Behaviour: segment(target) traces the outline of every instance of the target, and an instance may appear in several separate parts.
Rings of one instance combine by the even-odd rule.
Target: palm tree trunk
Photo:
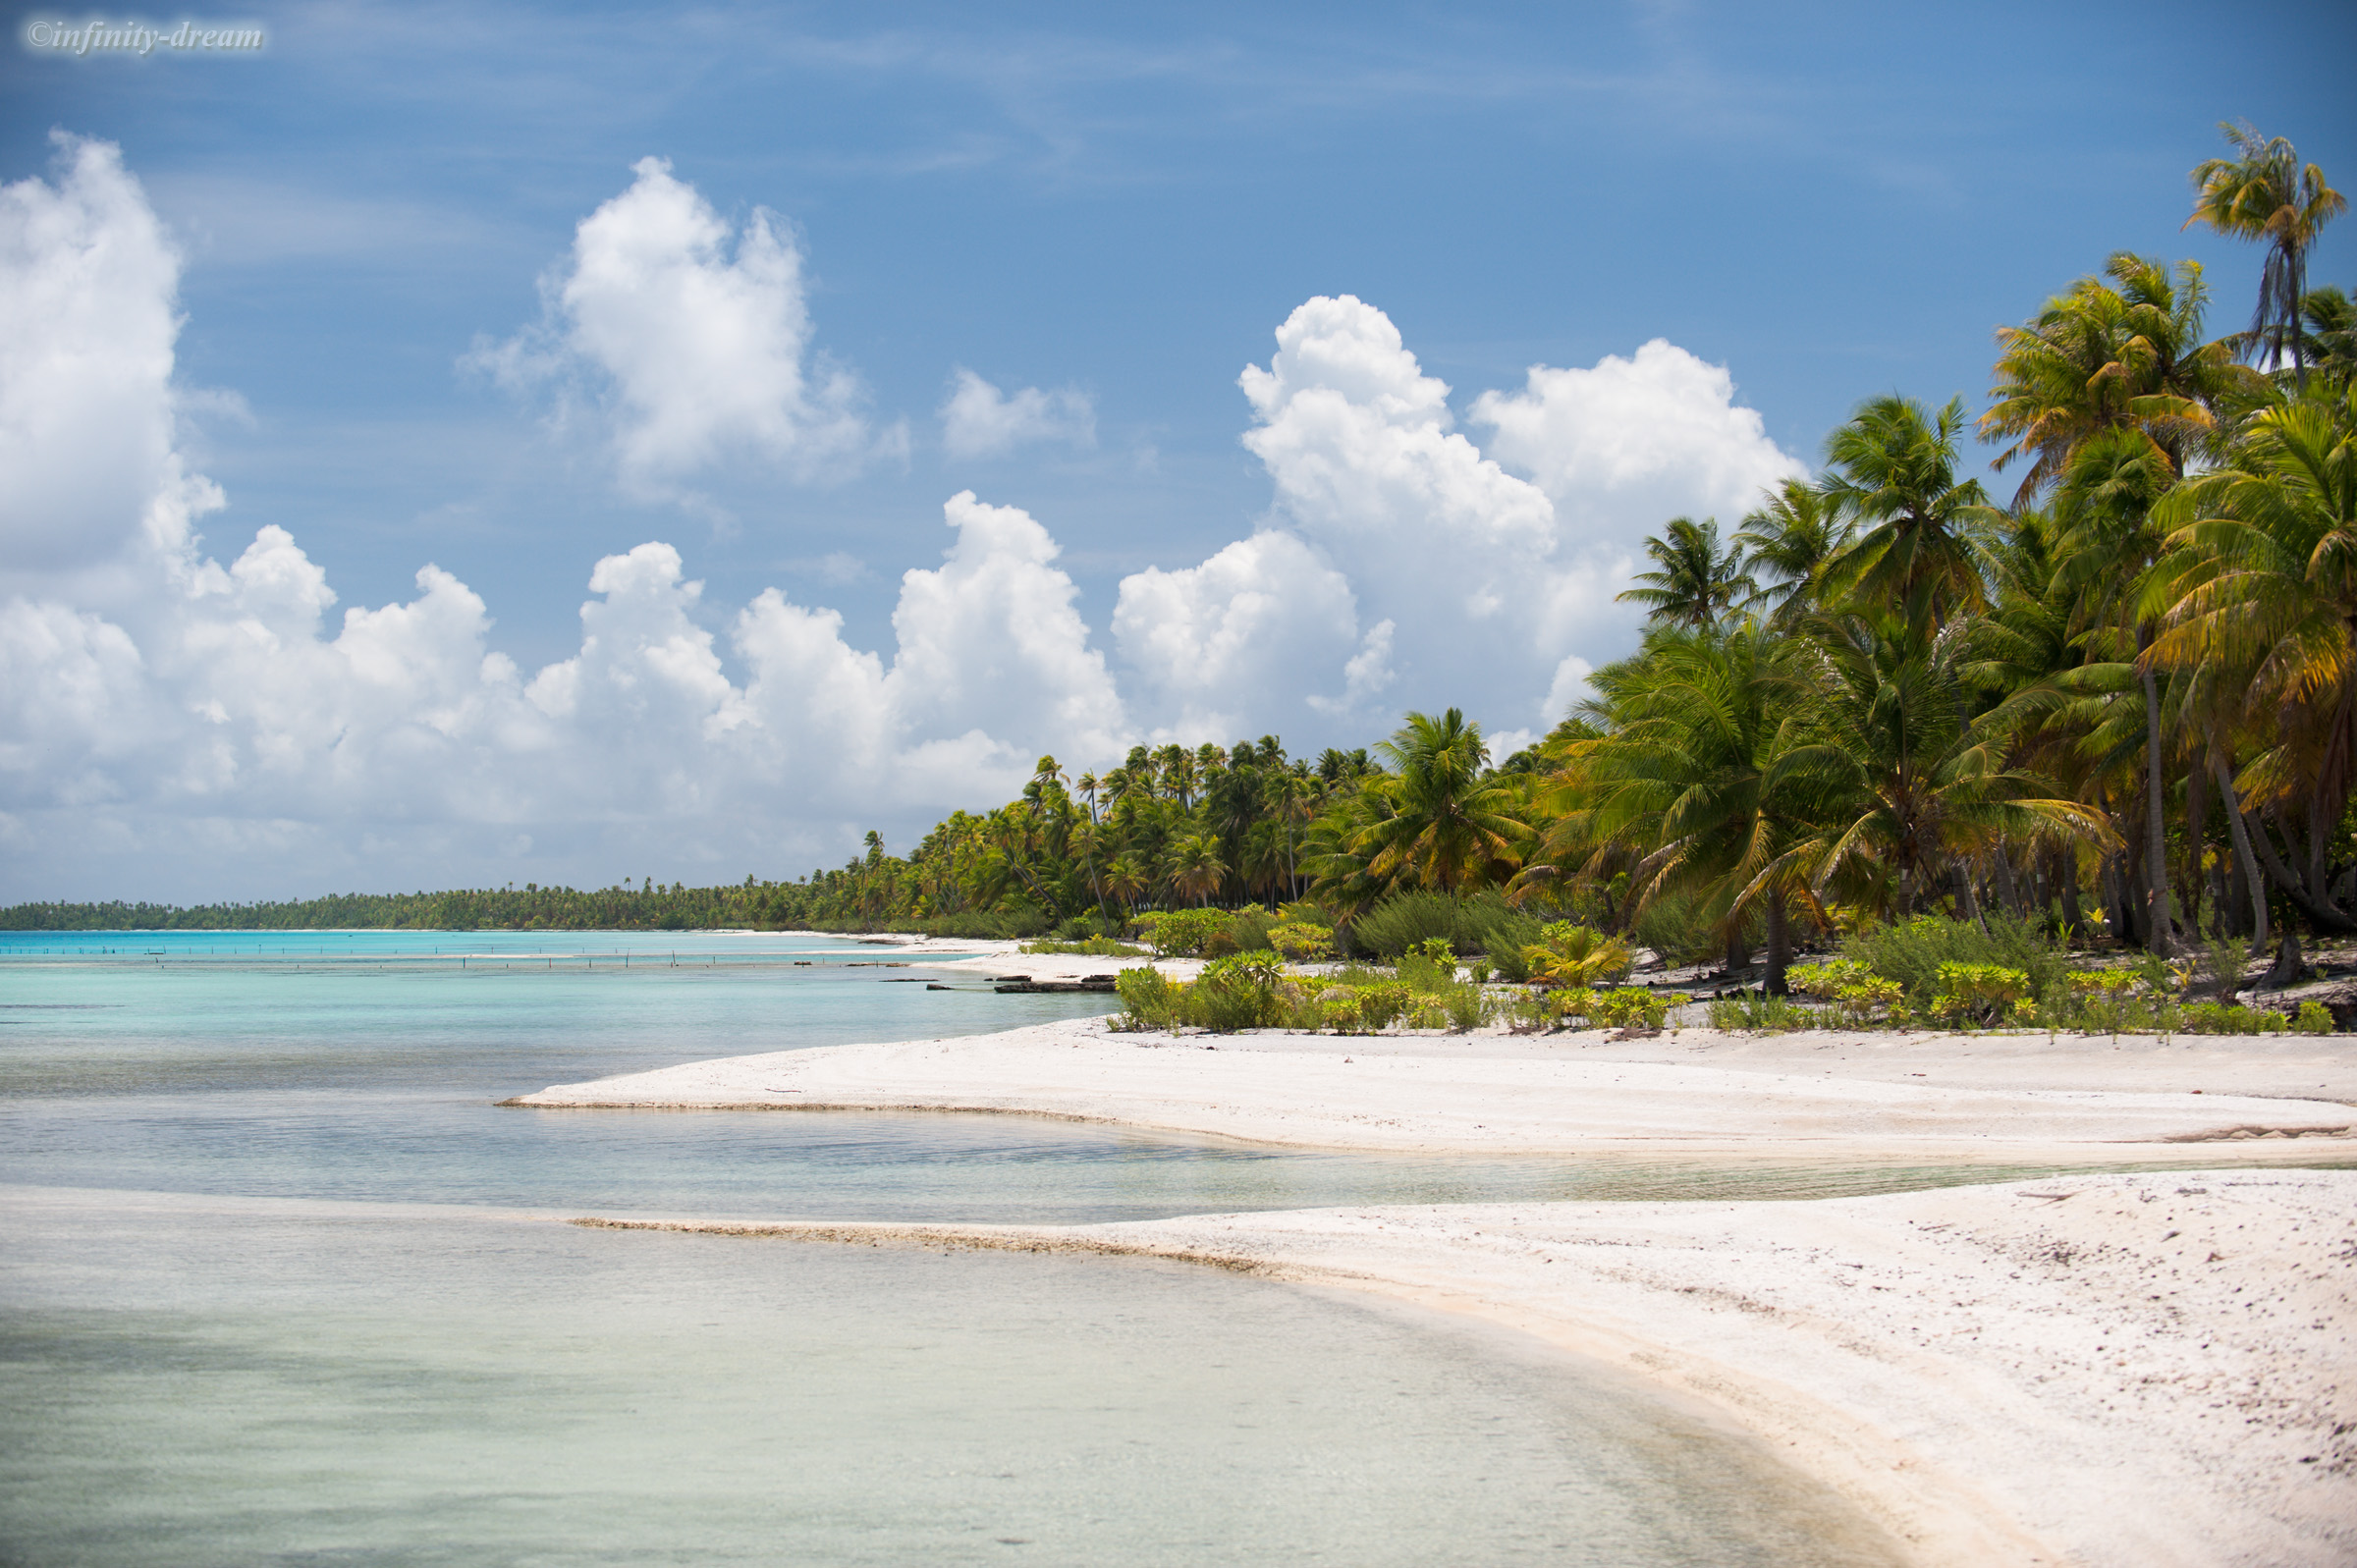
[[[2282,930],[2275,962],[2261,984],[2270,989],[2279,990],[2299,983],[2306,978],[2306,968],[2295,924],[2287,923]]]
[[[2357,922],[2331,903],[2313,898],[2297,875],[2288,868],[2276,851],[2266,824],[2262,821],[2251,828],[2250,839],[2259,852],[2259,860],[2288,898],[2317,928],[2320,934],[2357,935]]]
[[[1956,864],[1954,873],[1959,892],[1959,910],[1962,917],[1977,926],[1986,934],[1987,925],[1981,911],[1970,866],[1960,859]]]
[[[2024,906],[2012,869],[2009,855],[2001,845],[1995,860],[1999,895],[2009,916],[2016,920],[2024,919]]]
[[[2308,849],[2307,883],[2311,895],[2323,904],[2330,904],[2327,852],[2330,832],[2324,791],[2320,789],[2311,798],[2307,828]]]
[[[1765,912],[1766,936],[1766,963],[1765,990],[1768,995],[1782,997],[1789,994],[1786,972],[1790,957],[1790,935],[1784,895],[1780,892],[1769,894]]]
[[[2124,848],[2105,858],[2103,869],[2103,888],[2106,915],[2115,939],[2125,944],[2139,944],[2141,935],[2137,928],[2135,901],[2131,892],[2134,883],[2130,848]]]
[[[2251,838],[2234,785],[2221,757],[2213,752],[2210,765],[2225,807],[2238,869],[2250,892],[2253,944],[2263,951],[2269,941],[2269,919],[2265,887],[2253,852]]]
[[[2206,771],[2197,764],[2189,766],[2185,782],[2187,834],[2189,856],[2186,868],[2184,904],[2187,930],[2198,937],[2205,883],[2203,874],[2209,796]]]
[[[2147,720],[2148,797],[2147,801],[2146,885],[2149,926],[2146,943],[2148,950],[2159,956],[2167,956],[2173,950],[2169,933],[2168,874],[2165,855],[2161,714],[2156,681],[2149,670],[2141,673]]]
[[[2082,934],[2084,921],[2079,892],[2079,870],[2075,848],[2056,846],[2049,850],[2049,883],[2060,902],[2062,919],[2067,933],[2074,939]]]

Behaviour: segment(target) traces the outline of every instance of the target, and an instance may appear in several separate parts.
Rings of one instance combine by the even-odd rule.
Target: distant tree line
[[[233,902],[185,906],[147,902],[28,902],[0,910],[0,929],[57,931],[121,930],[315,930],[319,929],[519,930],[669,930],[791,924],[801,897],[793,885],[764,884],[748,877],[742,885],[707,888],[621,884],[597,891],[544,886],[386,894],[347,893],[302,900]]]

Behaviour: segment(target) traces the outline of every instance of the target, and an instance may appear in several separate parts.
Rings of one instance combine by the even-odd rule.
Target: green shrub
[[[1211,961],[1195,982],[1184,988],[1184,1011],[1188,1021],[1215,1032],[1232,1032],[1247,1028],[1270,1027],[1284,1021],[1286,1009],[1278,994],[1283,975],[1280,964],[1271,953],[1236,953]]]
[[[1714,999],[1709,1005],[1708,1014],[1711,1027],[1718,1029],[1773,1033],[1816,1027],[1820,1020],[1816,1013],[1783,998],[1762,992],[1740,991]]]
[[[1073,941],[1044,939],[1023,944],[1019,950],[1025,954],[1047,955],[1052,954],[1132,958],[1149,956],[1146,948],[1124,944],[1101,935]]]
[[[1654,898],[1640,911],[1627,933],[1633,946],[1650,948],[1671,966],[1679,967],[1708,962],[1725,955],[1725,937],[1714,935],[1711,923],[1697,916],[1696,899],[1681,892]]]
[[[1627,944],[1590,928],[1564,920],[1542,926],[1540,942],[1524,948],[1523,957],[1531,978],[1556,984],[1585,985],[1595,981],[1624,977],[1632,960]]]
[[[1300,922],[1288,922],[1270,927],[1266,934],[1270,946],[1285,957],[1295,962],[1316,962],[1330,957],[1334,949],[1333,932],[1331,928]]]
[[[1398,979],[1419,995],[1435,994],[1456,984],[1457,961],[1452,944],[1446,938],[1430,938],[1399,955],[1397,968]]]
[[[1502,977],[1518,982],[1528,978],[1527,972],[1515,972],[1523,948],[1541,940],[1542,921],[1511,907],[1496,892],[1486,892],[1464,900],[1460,908],[1456,945],[1459,953],[1486,953]]]
[[[1199,955],[1206,958],[1216,958],[1236,953],[1240,948],[1230,928],[1222,927],[1211,932],[1204,940],[1199,949]]]
[[[2025,997],[2042,1003],[2059,997],[2068,970],[2065,956],[2035,924],[1992,913],[1986,932],[1972,922],[1928,915],[1894,925],[1876,926],[1852,935],[1843,943],[1843,956],[1901,988],[1911,1008],[1930,1008],[1945,992],[1940,979],[1942,965],[1989,966],[2019,972],[2024,977]]]
[[[1371,1031],[1384,1029],[1398,1021],[1415,1001],[1415,995],[1406,984],[1396,981],[1382,981],[1356,988],[1356,998],[1359,1019],[1364,1028]]]
[[[1787,981],[1796,991],[1833,1002],[1836,1020],[1848,1027],[1868,1027],[1878,1024],[1902,1028],[1911,1017],[1904,1003],[1905,990],[1898,982],[1876,975],[1865,964],[1849,959],[1834,959],[1820,964],[1796,966],[1787,971]]]
[[[1138,917],[1136,923],[1144,939],[1158,954],[1165,956],[1191,956],[1201,954],[1215,934],[1226,936],[1233,919],[1229,912],[1216,908],[1152,912]]]
[[[2003,1021],[2026,1022],[2035,1016],[2036,1002],[2031,997],[2028,973],[1995,964],[1945,962],[1937,969],[1937,991],[1930,1005],[1934,1015],[1957,1026],[1987,1026]]]
[[[2323,1035],[2334,1032],[2334,1021],[2330,1012],[2321,1001],[2312,999],[2302,1001],[2291,1026],[2294,1031],[2304,1034]]]
[[[1550,996],[1555,1016],[1563,1027],[1573,1027],[1575,1019],[1579,1027],[1595,1026],[1599,1005],[1599,994],[1590,987],[1558,988],[1542,996]]]
[[[2255,1009],[2231,1003],[2195,1003],[2180,1008],[2179,1027],[2189,1033],[2217,1035],[2253,1035],[2284,1032],[2292,1023],[2285,1015],[2265,1009]]]
[[[1599,996],[1592,1017],[1599,1026],[1610,1028],[1645,1027],[1660,1028],[1673,1000],[1669,994],[1658,994],[1646,988],[1622,988]]]
[[[1461,900],[1446,893],[1412,889],[1393,892],[1357,918],[1350,928],[1350,943],[1356,950],[1390,960],[1432,940],[1445,939],[1459,957],[1487,952],[1509,979],[1520,978],[1510,971],[1522,947],[1539,940],[1541,922],[1508,906],[1500,894],[1489,891]]]
[[[1561,1021],[1555,1003],[1562,992],[1516,987],[1505,992],[1498,1007],[1498,1013],[1515,1033],[1534,1033],[1553,1027]]]
[[[1354,948],[1391,961],[1427,941],[1438,939],[1454,946],[1459,916],[1458,900],[1449,894],[1409,889],[1386,896],[1351,923],[1350,940]]]
[[[1116,990],[1125,1006],[1115,1027],[1129,1030],[1154,1030],[1175,1028],[1183,1021],[1182,1008],[1185,988],[1148,965],[1120,970],[1116,979]]]
[[[1347,987],[1335,987],[1322,994],[1317,1002],[1319,1027],[1330,1028],[1339,1033],[1355,1033],[1361,1031],[1362,1023],[1358,992]]]
[[[1494,1019],[1497,1011],[1496,1000],[1478,984],[1451,986],[1442,996],[1448,1028],[1459,1033],[1471,1031]]]
[[[1237,951],[1274,951],[1270,931],[1280,923],[1278,917],[1256,905],[1233,912],[1229,921],[1229,935]]]

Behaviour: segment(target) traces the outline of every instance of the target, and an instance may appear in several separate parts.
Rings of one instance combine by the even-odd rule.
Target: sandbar
[[[924,1109],[1068,1117],[1303,1147],[1642,1160],[1894,1162],[1991,1167],[1983,1183],[1861,1198],[1365,1207],[1054,1227],[582,1219],[829,1242],[1143,1253],[1396,1295],[1504,1324],[1706,1401],[1849,1498],[1925,1565],[2050,1564],[2157,1568],[2357,1562],[2357,1042],[2347,1037],[2056,1037],[2037,1035],[1727,1035],[1690,1028],[1649,1036],[1128,1034],[1085,1018],[991,1035],[766,1053],[552,1088],[507,1104],[549,1109]]]

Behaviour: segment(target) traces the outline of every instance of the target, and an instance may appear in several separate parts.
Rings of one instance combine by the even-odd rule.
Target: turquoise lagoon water
[[[1018,1118],[824,1113],[532,1113],[491,1103],[547,1084],[745,1051],[979,1031],[1102,1009],[1104,999],[926,991],[889,949],[815,938],[634,934],[0,935],[0,1564],[1250,1563],[1877,1564],[1892,1556],[1873,1531],[1757,1446],[1597,1370],[1537,1353],[1513,1336],[1376,1301],[1150,1261],[912,1252],[570,1227],[553,1219],[581,1213],[1064,1221],[1334,1203],[1591,1195],[1685,1179],[1539,1161],[1433,1161],[1294,1153]]]

